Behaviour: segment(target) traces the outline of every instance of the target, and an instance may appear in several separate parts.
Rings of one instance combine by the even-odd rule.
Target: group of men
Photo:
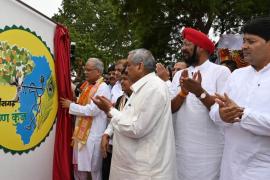
[[[182,33],[184,41],[181,51],[188,67],[176,72],[171,83],[165,83],[168,79],[163,80],[162,66],[157,65],[151,52],[145,49],[137,49],[129,52],[126,63],[117,70],[121,73],[119,80],[125,93],[116,95],[102,79],[103,66],[102,61],[96,58],[90,58],[87,62],[85,68],[86,81],[81,87],[81,94],[76,103],[61,97],[62,108],[69,108],[69,113],[77,116],[76,125],[73,136],[74,153],[73,158],[75,179],[87,179],[90,175],[93,180],[102,180],[102,153],[106,158],[107,154],[109,137],[113,137],[112,142],[112,157],[110,169],[110,180],[192,180],[196,179],[205,180],[263,180],[270,179],[270,95],[269,91],[270,87],[270,17],[254,19],[243,27],[243,48],[244,58],[251,65],[236,70],[231,74],[229,69],[223,66],[215,64],[209,61],[209,56],[214,53],[215,47],[211,40],[203,33],[191,28],[185,28]]]

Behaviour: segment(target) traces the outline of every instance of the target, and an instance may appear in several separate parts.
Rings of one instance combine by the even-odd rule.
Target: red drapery
[[[71,142],[72,130],[72,124],[70,115],[68,113],[68,109],[62,109],[59,105],[58,109],[56,129],[54,150],[53,169],[53,180],[72,180],[72,147],[70,146]],[[54,47],[55,65],[57,81],[58,93],[58,98],[62,97],[72,99],[71,83],[70,70],[70,38],[68,30],[64,27],[58,24],[55,31],[54,42]]]

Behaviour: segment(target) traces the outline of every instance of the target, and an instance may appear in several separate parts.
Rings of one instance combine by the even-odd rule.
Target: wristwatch
[[[207,94],[204,90],[204,92],[200,94],[201,95],[197,97],[200,99],[205,99],[207,95]]]

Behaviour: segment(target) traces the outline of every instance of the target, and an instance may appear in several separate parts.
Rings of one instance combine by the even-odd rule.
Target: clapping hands
[[[223,97],[222,95],[216,93],[216,96],[215,101],[219,106],[219,110],[220,116],[223,121],[227,123],[233,123],[238,122],[240,121],[243,114],[244,108],[240,107],[231,99],[229,97],[225,92]]]
[[[186,93],[190,92],[196,95],[196,96],[200,96],[201,93],[204,92],[204,91],[201,85],[202,79],[202,77],[200,71],[195,72],[191,78],[188,77],[188,70],[183,70],[183,71],[180,78],[180,82],[181,90],[185,92]]]

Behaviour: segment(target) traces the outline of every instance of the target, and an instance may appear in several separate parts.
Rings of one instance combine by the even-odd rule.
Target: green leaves
[[[34,64],[32,60],[31,59],[31,55],[29,51],[23,48],[21,49],[19,48],[15,45],[12,46],[7,43],[8,42],[2,41],[0,43],[0,83],[7,83],[12,84],[17,79],[24,76],[32,71]]]
[[[121,29],[118,23],[119,21],[116,16],[117,11],[110,0],[93,1],[77,0],[63,0],[63,11],[61,11],[55,16],[52,18],[66,25],[70,31],[71,37],[71,41],[76,42],[76,47],[75,54],[77,57],[81,57],[86,61],[90,57],[98,57],[102,59],[106,67],[112,62],[120,58],[126,57],[129,47],[128,49],[130,39],[128,37],[125,30]]]
[[[72,41],[76,42],[76,56],[79,56],[86,60],[90,57],[98,57],[104,60],[106,66],[120,58],[126,57],[128,52],[133,49],[143,47],[151,50],[158,61],[164,62],[171,61],[173,56],[180,58],[179,54],[179,50],[181,46],[180,31],[183,26],[187,26],[196,28],[207,34],[211,28],[214,28],[214,32],[218,34],[239,32],[242,25],[248,20],[253,17],[269,14],[270,10],[270,1],[266,0],[257,1],[253,0],[171,0],[91,0],[63,0],[63,9],[53,18],[57,21],[66,25],[69,29]]]

